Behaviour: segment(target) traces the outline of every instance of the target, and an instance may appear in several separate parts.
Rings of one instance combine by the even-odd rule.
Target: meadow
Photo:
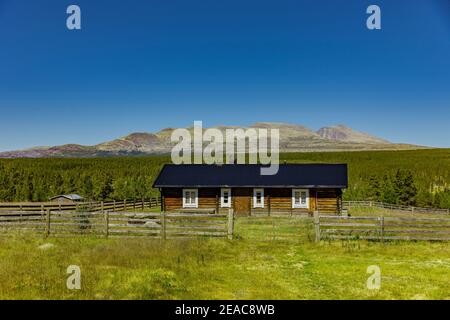
[[[308,232],[301,233],[296,240],[251,239],[247,237],[244,225],[237,219],[238,236],[234,240],[198,238],[184,240],[132,239],[110,239],[86,237],[59,238],[25,237],[0,238],[0,299],[450,299],[450,244],[446,242],[389,242],[384,244],[364,241],[340,241],[315,243],[309,239]],[[68,265],[78,265],[81,269],[81,290],[69,290],[66,286]],[[368,276],[367,269],[371,264],[381,267],[381,289],[369,290],[366,285]],[[266,225],[259,229],[259,233],[267,233]]]

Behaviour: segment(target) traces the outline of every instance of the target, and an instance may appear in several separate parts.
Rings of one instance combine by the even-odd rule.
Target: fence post
[[[341,213],[341,216],[346,217],[348,217],[348,210],[347,209],[343,209]]]
[[[166,240],[166,214],[163,210],[161,213],[161,238],[164,240]]]
[[[315,210],[317,211],[314,211],[314,218],[315,236],[315,242],[320,242],[321,238],[320,231],[320,218],[319,211]]]
[[[117,211],[116,210],[116,202],[117,201],[113,200],[113,212]]]
[[[384,243],[384,215],[381,215],[381,217],[379,217],[380,222],[381,236],[381,242]]]
[[[141,207],[143,211],[145,208],[145,202],[144,198],[142,198],[142,202]]]
[[[124,199],[123,204],[123,209],[125,212],[127,208],[126,205],[126,199]]]
[[[219,207],[220,201],[219,203],[220,199],[219,201],[219,196],[220,195],[216,194],[215,203],[215,213],[218,214],[219,212]]]
[[[233,239],[234,229],[234,212],[232,208],[230,208],[228,212],[228,222],[227,227],[228,225],[227,232],[227,236],[229,240],[231,240]]]
[[[48,237],[50,233],[50,213],[51,215],[50,209],[47,209],[47,218],[46,233],[46,237]]]
[[[105,224],[105,237],[108,238],[109,236],[109,212],[107,211],[104,212]]]

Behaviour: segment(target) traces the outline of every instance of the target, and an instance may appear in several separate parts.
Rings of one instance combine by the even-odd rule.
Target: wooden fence
[[[434,218],[390,217],[360,216],[350,217],[314,214],[314,218],[316,241],[324,239],[363,239],[384,241],[387,240],[425,240],[446,241],[450,240],[450,218]]]
[[[63,203],[51,202],[40,202],[32,203],[34,202],[8,203],[0,203],[0,216],[3,211],[19,211],[25,213],[34,213],[39,212],[43,213],[48,210],[55,211],[99,211],[103,210],[120,211],[142,209],[160,207],[161,203],[161,197],[154,197],[149,199],[135,200],[116,200],[96,202]]]
[[[435,208],[418,207],[412,206],[405,206],[385,203],[381,202],[373,201],[343,201],[343,208],[348,209],[352,207],[371,207],[375,208],[393,210],[410,212],[415,213],[429,213],[446,214],[450,214],[450,208],[445,209]]]
[[[232,208],[227,214],[200,214],[172,213],[118,212],[109,211],[97,212],[65,212],[48,210],[43,214],[26,214],[19,212],[9,212],[0,216],[0,235],[7,236],[13,234],[26,235],[63,236],[86,235],[109,237],[151,237],[165,239],[199,236],[218,237],[227,237],[232,240],[234,229],[234,216]]]
[[[235,236],[242,239],[257,240],[313,240],[317,241],[332,239],[354,240],[361,239],[384,241],[393,240],[421,240],[450,241],[450,220],[447,216],[443,217],[348,216],[322,215],[315,211],[313,219],[307,216],[279,217],[239,217],[236,221],[236,228],[234,214],[231,208],[227,214],[219,214],[174,212],[166,213],[115,211],[110,210],[96,211],[55,211],[48,209],[44,212],[23,212],[17,211],[3,212],[0,216],[0,236],[18,235],[23,236],[31,235],[54,236],[62,237],[66,236],[87,235],[105,237],[144,237],[165,239],[199,237],[227,237],[231,239]]]

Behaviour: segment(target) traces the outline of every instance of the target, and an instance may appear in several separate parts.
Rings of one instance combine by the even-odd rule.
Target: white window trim
[[[183,208],[198,208],[198,189],[184,189],[182,190],[183,204]],[[194,192],[195,194],[195,203],[186,203],[186,199],[185,194],[187,192]]]
[[[309,209],[309,189],[292,189],[292,208],[302,208]],[[295,203],[295,192],[300,192],[300,195],[302,192],[306,192],[306,204],[302,204],[301,201],[301,197],[300,199],[300,203],[298,204]]]
[[[253,207],[256,208],[264,208],[264,189],[260,188],[256,188],[254,189],[253,190]],[[256,196],[259,191],[261,194],[261,202],[259,205],[257,202],[257,196]]]
[[[231,208],[232,199],[231,192],[231,188],[221,188],[221,207],[224,208]],[[227,192],[228,192],[228,203],[224,203],[224,193]]]

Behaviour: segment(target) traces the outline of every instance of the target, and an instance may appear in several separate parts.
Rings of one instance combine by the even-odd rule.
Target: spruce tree
[[[381,184],[377,176],[373,175],[371,175],[369,179],[369,184],[368,195],[369,199],[367,200],[380,201],[381,199],[381,193],[382,195],[381,188]]]

